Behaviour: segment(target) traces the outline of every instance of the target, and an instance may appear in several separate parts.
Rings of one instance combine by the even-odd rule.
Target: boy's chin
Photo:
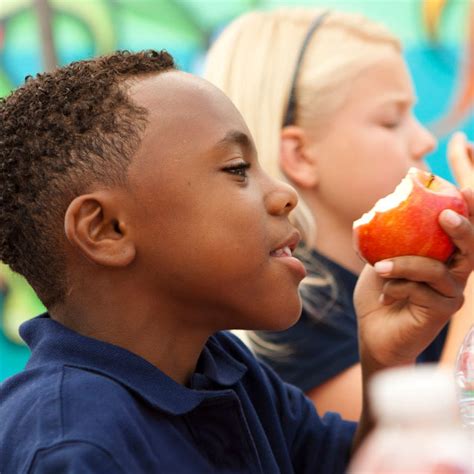
[[[299,311],[298,315],[290,320],[282,321],[280,325],[276,325],[270,328],[266,328],[266,330],[275,331],[282,331],[286,330],[290,328],[295,324],[297,323],[300,317],[301,313]]]
[[[296,324],[299,319],[301,315],[301,303],[293,308],[283,313],[280,312],[276,313],[274,312],[272,316],[265,321],[261,321],[261,327],[255,328],[255,330],[276,331],[283,331],[291,327]]]

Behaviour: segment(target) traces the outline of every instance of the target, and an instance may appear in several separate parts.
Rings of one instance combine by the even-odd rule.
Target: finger
[[[471,153],[472,153],[472,146],[467,142],[466,135],[462,132],[457,132],[452,137],[448,144],[447,156],[449,163],[457,182],[462,186],[465,186],[473,183],[474,177],[473,175],[474,171]]]
[[[472,250],[474,246],[474,225],[466,218],[449,209],[446,209],[440,213],[439,221],[444,230],[451,238],[457,247],[462,251]]]
[[[447,155],[449,163],[452,168],[455,175],[458,176],[462,176],[462,174],[457,174],[467,170],[466,169],[469,167],[469,161],[466,161],[467,138],[464,132],[459,131],[454,133],[448,143],[447,151]]]
[[[380,308],[378,300],[382,292],[384,281],[375,271],[373,267],[366,264],[357,281],[353,296],[354,304],[357,309],[357,314],[359,319],[363,319],[366,315],[371,313]]]
[[[404,256],[378,262],[374,266],[377,273],[384,278],[397,279],[401,279],[416,282],[424,283],[428,285],[440,294],[449,297],[454,297],[460,292],[460,284],[453,276],[445,264],[437,260],[424,257],[414,256]]]
[[[401,280],[391,280],[386,282],[383,288],[383,298],[382,303],[385,305],[391,305],[397,302],[408,302],[416,307],[411,312],[415,318],[428,318],[436,320],[443,320],[455,313],[462,305],[464,301],[464,297],[462,292],[458,292],[454,297],[446,297],[440,294],[425,284],[411,281]]]
[[[454,244],[459,250],[461,254],[467,258],[471,265],[471,272],[474,268],[474,224],[464,217],[449,209],[447,209],[439,214],[439,223],[444,230],[451,238]],[[463,190],[463,194],[466,198],[471,214],[471,220],[474,216],[474,191],[468,188]]]

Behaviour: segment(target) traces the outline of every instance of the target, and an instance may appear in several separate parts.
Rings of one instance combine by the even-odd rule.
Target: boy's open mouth
[[[275,257],[292,257],[293,252],[297,246],[301,238],[300,233],[296,230],[291,233],[291,235],[287,238],[274,249],[270,252],[270,256]]]
[[[275,250],[270,253],[271,256],[276,257],[291,257],[292,255],[292,251],[289,246],[285,246],[285,247],[278,249]]]
[[[300,233],[295,229],[291,234],[270,252],[270,257],[279,259],[278,265],[283,264],[283,266],[291,270],[297,277],[300,282],[306,275],[306,271],[302,262],[292,255],[301,240]]]

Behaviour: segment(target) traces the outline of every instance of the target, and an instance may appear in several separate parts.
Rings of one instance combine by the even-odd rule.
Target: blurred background
[[[470,140],[474,141],[474,0],[308,0],[304,1],[264,0],[0,0],[0,98],[24,82],[25,77],[77,60],[89,58],[116,50],[167,49],[176,59],[181,69],[198,74],[202,72],[207,49],[225,25],[237,16],[251,9],[266,9],[286,5],[311,5],[358,12],[387,25],[403,41],[405,57],[413,76],[418,97],[415,114],[439,139],[438,149],[430,155],[428,162],[434,173],[452,180],[445,157],[447,141],[453,130],[463,130]],[[18,327],[21,322],[45,310],[34,293],[24,280],[0,264],[0,381],[22,369],[30,354],[18,336]]]

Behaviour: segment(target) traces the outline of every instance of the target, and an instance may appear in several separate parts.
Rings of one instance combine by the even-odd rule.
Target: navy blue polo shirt
[[[321,420],[311,403],[296,387],[283,383],[271,369],[260,363],[236,337],[228,333],[219,333],[208,340],[188,387],[180,385],[142,358],[122,348],[77,334],[51,319],[45,314],[24,324],[20,332],[33,354],[24,371],[5,381],[0,387],[0,473],[5,474],[36,473],[194,473],[290,473],[294,472],[341,473],[346,469],[355,424],[341,420],[337,414],[328,414]]]

